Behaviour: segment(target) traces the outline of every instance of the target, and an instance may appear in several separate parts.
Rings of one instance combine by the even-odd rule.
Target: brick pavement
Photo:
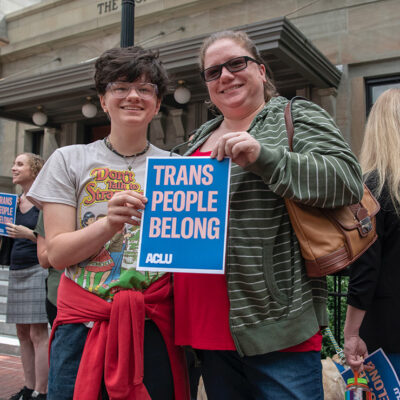
[[[19,391],[24,385],[24,381],[22,365],[20,356],[8,355],[0,353],[0,400],[8,400],[11,395]]]
[[[8,355],[0,353],[0,400],[8,400],[11,395],[19,391],[24,385],[24,381],[22,365],[20,356]],[[205,392],[203,383],[201,377],[200,379],[198,394],[197,400],[208,400]]]

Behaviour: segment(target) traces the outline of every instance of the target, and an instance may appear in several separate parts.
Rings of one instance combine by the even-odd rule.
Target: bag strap
[[[327,334],[332,343],[332,344],[342,363],[342,365],[346,364],[346,360],[343,349],[339,346],[332,333],[332,332],[329,327],[327,327],[322,331]]]
[[[294,126],[292,116],[292,106],[294,101],[299,100],[304,100],[309,101],[305,98],[300,96],[295,96],[288,102],[285,108],[284,113],[285,122],[288,139],[289,147],[290,151],[293,151],[293,146]]]

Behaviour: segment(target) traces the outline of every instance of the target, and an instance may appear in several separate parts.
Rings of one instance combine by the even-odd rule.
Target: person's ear
[[[161,103],[161,99],[157,98],[157,101],[154,115],[157,115],[160,109]]]
[[[99,98],[101,106],[104,112],[107,113],[107,108],[105,100],[105,95],[99,95]]]
[[[265,84],[267,80],[266,75],[266,70],[265,65],[261,64],[259,66],[260,73],[262,74],[263,81]]]

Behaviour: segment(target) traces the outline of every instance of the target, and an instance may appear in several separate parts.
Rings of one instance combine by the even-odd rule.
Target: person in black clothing
[[[6,229],[8,234],[13,240],[10,260],[9,283],[8,289],[6,323],[16,323],[17,336],[20,342],[21,359],[24,371],[25,385],[20,392],[12,396],[10,400],[46,399],[48,374],[47,354],[48,340],[48,323],[45,305],[46,294],[45,287],[45,280],[48,272],[40,266],[37,258],[36,237],[33,231],[37,223],[39,210],[25,197],[45,161],[39,156],[31,153],[23,153],[17,156],[12,167],[12,175],[13,183],[21,186],[23,192],[18,201],[15,224],[8,223]]]
[[[361,151],[360,161],[365,177],[366,184],[372,191],[382,206],[376,218],[378,239],[351,267],[347,301],[348,305],[344,333],[344,349],[347,361],[352,369],[360,371],[364,369],[363,361],[368,353],[382,347],[400,377],[400,342],[397,335],[400,329],[400,322],[397,316],[400,310],[400,270],[399,266],[400,252],[400,95],[400,89],[388,89],[378,98],[371,111],[366,127],[364,140]]]

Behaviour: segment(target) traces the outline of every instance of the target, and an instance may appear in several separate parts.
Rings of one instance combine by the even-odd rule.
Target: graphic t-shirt
[[[144,188],[146,157],[167,157],[170,153],[151,145],[146,154],[136,157],[124,158],[114,153],[106,147],[104,141],[100,140],[87,145],[76,145],[64,147],[56,150],[45,164],[30,190],[28,195],[31,200],[39,204],[43,202],[66,204],[76,208],[76,229],[81,229],[106,216],[107,212],[107,203],[117,191],[133,190],[143,194]],[[145,289],[164,274],[157,272],[142,272],[136,270],[140,227],[125,224],[124,228],[113,237],[99,252],[88,259],[66,269],[65,275],[83,288],[107,300],[111,300],[114,294],[121,289]]]

